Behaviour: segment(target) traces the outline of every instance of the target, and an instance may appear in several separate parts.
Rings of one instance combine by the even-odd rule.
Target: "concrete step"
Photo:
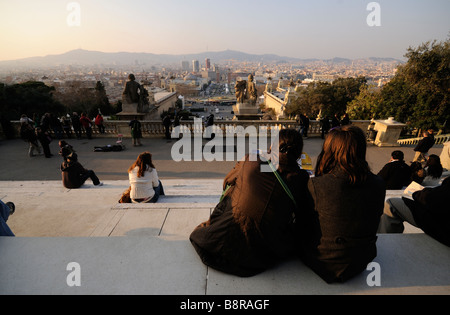
[[[0,238],[0,247],[2,251],[0,258],[0,295],[13,294],[49,295],[106,294],[186,295],[269,295],[332,294],[342,295],[387,294],[450,294],[450,249],[424,234],[414,234],[380,235],[377,245],[379,254],[374,261],[375,265],[347,283],[328,285],[298,260],[287,261],[266,272],[250,278],[239,278],[206,267],[201,261],[187,238],[177,239],[163,233],[159,236],[135,237],[60,238]]]

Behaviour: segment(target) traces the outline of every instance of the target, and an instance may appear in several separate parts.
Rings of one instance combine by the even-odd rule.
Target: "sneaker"
[[[15,211],[15,207],[14,203],[10,202],[7,202],[6,205],[7,206],[10,208],[10,214],[8,215],[13,215]]]
[[[101,182],[97,185],[94,186],[96,187],[103,186],[103,182]]]

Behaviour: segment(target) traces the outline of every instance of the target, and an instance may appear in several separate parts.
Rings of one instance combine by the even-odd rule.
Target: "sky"
[[[288,57],[328,59],[338,57],[353,59],[371,57],[389,57],[402,59],[409,47],[416,47],[422,43],[433,40],[444,41],[450,37],[450,0],[376,0],[379,9],[369,8],[370,0],[163,0],[0,0],[0,61],[63,53],[76,49],[80,49],[108,52],[139,52],[179,55],[212,51],[235,50],[252,54],[275,54]],[[380,25],[368,26],[378,21]]]

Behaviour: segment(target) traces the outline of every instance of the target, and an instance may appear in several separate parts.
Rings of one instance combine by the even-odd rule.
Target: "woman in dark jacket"
[[[366,138],[362,130],[355,126],[348,125],[331,130],[324,142],[322,152],[319,154],[314,177],[307,184],[313,200],[313,206],[310,211],[305,211],[298,219],[302,242],[302,260],[323,279],[328,283],[345,281],[365,270],[367,266],[376,256],[376,233],[383,210],[385,197],[385,185],[382,179],[371,172],[365,159],[366,151]]]
[[[295,204],[301,208],[308,195],[307,191],[308,173],[300,169],[297,160],[301,157],[303,146],[302,137],[296,130],[280,130],[279,141],[279,161],[277,171],[289,189],[285,190],[266,160],[258,156],[247,155],[244,161],[237,163],[235,167],[226,177],[224,181],[224,187],[226,191],[222,199],[216,207],[208,221],[200,225],[191,233],[190,240],[204,263],[213,268],[228,273],[244,277],[256,275],[266,270],[284,258],[290,257],[298,251],[298,246],[295,241],[294,216],[297,212]],[[292,201],[286,191],[291,191]]]

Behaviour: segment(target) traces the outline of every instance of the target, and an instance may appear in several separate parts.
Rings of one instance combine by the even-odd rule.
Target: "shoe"
[[[103,182],[101,182],[97,185],[94,186],[96,187],[103,186]]]
[[[7,206],[10,208],[10,214],[8,215],[13,215],[15,211],[15,207],[14,203],[10,202],[7,202],[6,205]]]

